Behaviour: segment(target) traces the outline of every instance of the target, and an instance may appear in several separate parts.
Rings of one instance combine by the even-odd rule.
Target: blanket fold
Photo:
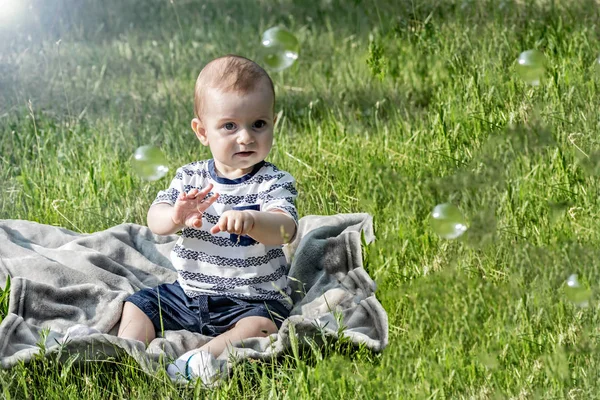
[[[147,373],[154,373],[164,367],[160,360],[172,359],[209,341],[210,337],[185,331],[164,331],[146,347],[140,342],[116,338],[124,298],[137,290],[176,280],[177,274],[169,261],[169,252],[179,236],[156,236],[146,227],[134,224],[122,224],[103,231],[90,234],[79,234],[62,228],[18,220],[0,220],[0,284],[11,278],[8,314],[0,324],[0,367],[10,368],[20,361],[28,361],[46,351],[42,356],[84,354],[86,359],[93,360],[126,354],[132,356]],[[369,243],[374,240],[372,217],[367,214],[339,214],[331,216],[306,216],[300,220],[295,241],[283,247],[287,260],[294,304],[290,317],[286,319],[278,333],[266,338],[251,338],[235,344],[218,358],[232,362],[246,358],[267,359],[279,356],[290,349],[291,340],[305,341],[328,337],[337,340],[342,335],[356,345],[363,345],[376,352],[382,351],[388,344],[388,325],[387,314],[375,296],[376,285],[362,265],[361,243]],[[102,333],[72,338],[62,343],[65,332],[78,323],[97,329]]]

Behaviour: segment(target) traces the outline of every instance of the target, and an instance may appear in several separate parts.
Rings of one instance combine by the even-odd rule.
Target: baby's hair
[[[270,77],[266,71],[255,62],[244,57],[231,54],[214,59],[203,68],[198,77],[195,85],[194,94],[194,110],[196,117],[201,118],[203,107],[203,100],[206,89],[211,88],[215,88],[227,92],[234,92],[242,94],[248,93],[255,89],[261,84],[266,83],[273,93],[273,102],[275,99],[274,86]]]

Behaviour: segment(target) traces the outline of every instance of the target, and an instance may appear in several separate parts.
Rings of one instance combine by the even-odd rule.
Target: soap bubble
[[[591,297],[591,291],[580,285],[577,274],[573,274],[568,277],[566,284],[565,292],[567,299],[574,304],[580,307],[584,308],[589,306],[589,301]]]
[[[278,27],[273,27],[264,32],[262,37],[263,55],[263,60],[266,67],[275,72],[284,70],[292,65],[298,59],[299,43],[296,37],[290,32],[285,29]]]
[[[546,64],[546,60],[544,54],[537,50],[528,50],[521,53],[518,58],[516,69],[518,73],[525,82],[533,86],[538,86],[545,72]]]
[[[433,230],[443,239],[455,239],[465,233],[467,229],[466,221],[458,208],[450,203],[443,203],[435,206],[431,214],[431,225]]]
[[[146,145],[138,148],[135,151],[132,162],[133,169],[140,178],[150,181],[154,181],[164,177],[168,170],[166,157],[158,147],[150,145]]]

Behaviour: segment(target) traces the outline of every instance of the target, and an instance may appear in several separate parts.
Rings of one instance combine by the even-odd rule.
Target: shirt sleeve
[[[168,189],[159,191],[157,195],[152,204],[166,203],[172,206],[174,205],[179,195],[184,191],[183,172],[183,168],[179,168],[176,172],[175,176],[171,182]]]
[[[271,185],[267,191],[260,193],[263,201],[262,210],[267,211],[279,210],[283,211],[294,219],[297,226],[298,222],[298,214],[295,205],[295,200],[298,194],[298,193],[295,187],[295,179],[288,173],[284,173],[283,176],[278,179]]]

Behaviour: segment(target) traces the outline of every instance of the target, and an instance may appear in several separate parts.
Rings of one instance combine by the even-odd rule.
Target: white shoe
[[[225,376],[226,370],[225,362],[222,360],[218,360],[208,352],[195,349],[184,354],[172,363],[167,366],[167,373],[172,379],[178,382],[185,382],[199,377],[207,387],[213,388],[219,385],[220,380]]]

